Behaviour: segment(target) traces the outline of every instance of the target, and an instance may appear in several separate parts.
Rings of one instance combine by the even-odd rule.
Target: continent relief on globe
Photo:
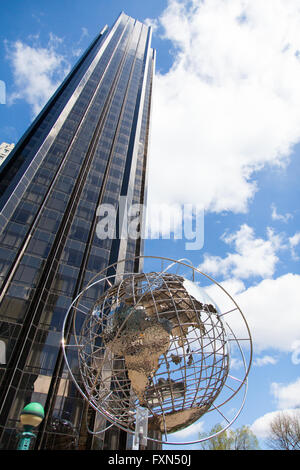
[[[122,299],[122,303],[114,312],[113,321],[104,333],[103,338],[107,348],[114,354],[124,357],[125,362],[132,388],[139,400],[140,406],[146,406],[152,401],[147,390],[150,381],[154,376],[159,367],[159,359],[163,354],[166,359],[172,337],[176,339],[179,347],[183,347],[187,339],[189,326],[193,325],[193,328],[198,328],[200,335],[205,335],[205,327],[201,320],[201,310],[205,309],[216,314],[217,312],[213,305],[204,305],[186,292],[181,279],[172,280],[168,289],[158,288],[142,295],[136,304],[135,300],[136,296],[124,295]],[[149,429],[156,429],[162,432],[173,432],[191,424],[201,417],[209,409],[210,404],[166,413],[162,416],[154,413],[153,417],[149,419]],[[173,382],[166,385],[173,390],[178,386],[186,387],[183,382],[177,383],[171,380],[158,379],[158,396],[162,401],[167,395],[162,392],[163,382]],[[170,359],[175,365],[181,361],[180,356],[172,354]],[[185,389],[176,392],[184,395]]]

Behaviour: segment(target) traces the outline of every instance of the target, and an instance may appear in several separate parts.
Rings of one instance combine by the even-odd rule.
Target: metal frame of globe
[[[141,405],[147,407],[152,418],[161,412],[161,431],[166,439],[157,439],[147,436],[148,440],[171,445],[180,445],[195,444],[214,437],[229,428],[240,414],[246,399],[249,372],[252,360],[252,339],[246,319],[237,304],[227,291],[213,279],[196,268],[187,260],[175,260],[168,258],[149,256],[140,256],[133,259],[149,260],[161,263],[161,270],[148,273],[121,272],[120,267],[125,267],[126,259],[113,264],[94,276],[87,286],[74,300],[68,310],[63,324],[62,345],[66,364],[71,377],[82,396],[88,401],[89,405],[111,424],[107,426],[102,423],[100,431],[89,431],[93,434],[100,434],[114,425],[131,434],[135,433],[134,426],[137,407],[140,401],[137,397],[136,391],[132,391],[131,382],[128,377],[126,361],[111,352],[116,343],[116,339],[111,340],[109,348],[101,342],[112,309],[112,298],[120,300],[121,291],[124,299],[124,285],[130,279],[132,287],[132,293],[136,294],[135,281],[145,280],[147,287],[134,302],[134,307],[119,326],[114,338],[120,338],[120,334],[138,308],[142,308],[145,297],[152,298],[157,318],[161,318],[163,312],[158,312],[156,300],[152,297],[159,294],[160,290],[155,290],[154,286],[165,284],[169,305],[172,303],[178,322],[180,333],[172,334],[171,347],[163,353],[157,364],[157,368],[147,385],[148,402]],[[183,309],[178,312],[174,298],[174,293],[165,280],[177,283],[179,278],[189,279],[177,273],[179,268],[190,272],[193,283],[197,275],[209,282],[231,302],[233,308],[220,309],[216,313],[201,310],[201,314],[206,313],[205,320],[195,324],[195,318],[186,318],[188,325],[179,324]],[[170,430],[166,424],[166,418],[179,411],[182,403],[181,411],[191,410],[200,399],[201,405],[196,407],[203,410],[190,419],[190,425],[204,414],[212,413],[223,420],[222,429],[215,433],[197,440],[185,442],[168,441]],[[102,293],[98,301],[91,307],[88,301],[86,305],[82,302],[87,290],[101,285]],[[223,320],[237,314],[244,331],[242,337],[236,335],[230,325]],[[227,417],[223,407],[231,400],[237,397],[243,388],[244,391],[234,414]],[[203,340],[204,334],[199,336],[199,332],[208,328],[213,335],[206,344],[212,346],[212,350],[207,349],[206,354],[212,362],[208,363],[203,352],[204,344]],[[229,361],[230,352],[228,348],[232,343],[240,356],[233,361]],[[242,366],[242,376],[238,377],[230,372],[237,363]],[[178,345],[184,331],[186,337],[192,338],[192,343]],[[190,346],[197,343],[202,347],[191,352]],[[99,310],[95,316],[95,305],[102,305],[101,318]],[[203,389],[203,382],[206,386],[207,394],[201,395],[199,391]],[[196,386],[196,392],[192,397],[191,384]],[[203,377],[205,369],[211,372],[211,376]],[[68,355],[72,350],[72,365],[69,361]],[[193,296],[189,294],[188,301],[196,301]],[[185,386],[184,394],[180,388],[183,382]],[[109,276],[105,274],[113,269],[114,273]],[[74,350],[77,362],[74,368]],[[169,263],[165,270],[162,263]],[[177,272],[169,272],[175,267]],[[118,279],[114,284],[110,281]],[[170,373],[170,357],[172,364]]]

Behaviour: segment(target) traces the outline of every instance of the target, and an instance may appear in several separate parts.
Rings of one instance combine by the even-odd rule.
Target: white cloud
[[[276,405],[277,410],[272,412],[267,413],[255,420],[251,427],[251,429],[258,438],[262,438],[264,439],[268,437],[271,422],[273,421],[275,417],[282,413],[292,417],[296,415],[300,418],[300,412],[299,408],[300,404],[300,377],[294,382],[290,383],[286,385],[285,384],[273,383],[271,385],[271,393],[275,399]]]
[[[225,281],[221,282],[221,286],[231,295],[235,296],[240,293],[244,291],[245,291],[246,288],[244,282],[239,279],[232,278],[230,279],[226,279]]]
[[[146,228],[145,230],[147,238],[156,238],[163,237],[170,238],[172,232],[175,237],[182,238],[183,212],[182,207],[178,204],[169,205],[165,204],[153,204],[147,206],[146,219]]]
[[[291,360],[294,365],[296,365],[300,364],[300,340],[296,339],[292,344],[291,348],[293,352],[292,353]]]
[[[257,352],[265,350],[269,348],[276,349],[280,351],[291,352],[293,343],[299,335],[299,315],[300,293],[300,276],[298,275],[289,273],[275,279],[267,279],[237,295],[236,300],[246,317],[249,324]]]
[[[80,57],[84,51],[83,50],[81,46],[81,45],[85,38],[89,36],[89,33],[87,28],[86,27],[82,27],[81,30],[81,35],[78,40],[74,45],[73,43],[72,51],[72,55],[75,57]]]
[[[153,33],[157,31],[159,26],[159,23],[157,19],[146,18],[143,22],[146,25],[152,28]]]
[[[273,365],[277,364],[278,361],[279,360],[274,357],[267,355],[264,356],[255,358],[254,362],[253,363],[254,366],[261,367],[267,365]]]
[[[300,49],[300,13],[297,0],[233,0],[229,2],[214,0],[207,2],[170,0],[167,8],[159,19],[164,36],[173,42],[176,48],[174,64],[168,73],[156,77],[154,96],[149,184],[149,200],[168,204],[190,202],[204,205],[205,210],[245,212],[257,189],[252,173],[266,165],[286,165],[293,145],[300,139],[300,61],[297,54]]]
[[[279,260],[278,255],[279,250],[298,245],[300,238],[298,233],[288,239],[285,234],[278,235],[269,229],[266,239],[256,238],[253,229],[247,225],[242,225],[238,231],[232,234],[225,234],[222,238],[225,242],[233,244],[234,252],[228,253],[223,257],[205,255],[203,263],[198,267],[202,272],[210,274],[214,277],[223,276],[225,280],[220,284],[236,301],[248,322],[256,353],[271,349],[291,353],[291,363],[299,363],[299,316],[300,294],[300,275],[289,273],[272,279]],[[217,286],[211,285],[208,290],[209,294],[219,307],[222,313],[229,311],[233,308],[232,302]],[[226,318],[235,331],[242,336],[242,322],[231,318],[229,314]],[[264,278],[261,282],[249,287],[242,282],[252,276],[260,276]],[[257,359],[253,363],[259,366],[268,361],[270,363],[276,359],[267,356]]]
[[[243,313],[249,326],[254,346],[254,351],[258,354],[268,350],[268,354],[273,350],[292,353],[295,355],[295,349],[296,341],[299,340],[299,316],[300,294],[300,275],[289,273],[273,279],[266,279],[251,287],[247,288],[237,280],[228,280],[220,285],[233,297]],[[221,290],[215,286],[211,286],[208,290],[209,294],[219,307],[222,313],[232,309],[233,305],[225,296]],[[240,315],[238,311],[234,311],[224,317],[238,337],[243,337],[244,333],[243,324],[240,320]]]
[[[271,388],[271,392],[276,400],[277,404],[277,408],[281,409],[290,408],[300,408],[300,377],[295,381],[288,384],[272,383]]]
[[[232,370],[237,369],[239,369],[243,367],[243,361],[240,359],[234,358],[236,357],[231,357],[230,360],[230,367]]]
[[[7,44],[7,56],[13,68],[15,91],[8,97],[10,105],[20,98],[29,103],[32,108],[34,116],[38,113],[50,97],[55,91],[69,70],[70,66],[66,61],[64,57],[57,52],[57,47],[61,44],[62,39],[50,33],[49,43],[47,48],[37,47],[26,44],[18,40],[12,44]]]
[[[272,216],[272,220],[279,221],[286,223],[292,218],[293,218],[293,215],[289,213],[283,214],[279,214],[275,205],[276,204],[272,204],[271,207],[272,211],[271,218]]]
[[[74,57],[80,57],[82,53],[83,52],[81,48],[73,48],[72,53]]]
[[[267,438],[269,433],[271,421],[283,411],[287,414],[291,416],[293,416],[298,413],[299,413],[299,410],[291,409],[285,409],[285,410],[269,412],[255,420],[251,427],[252,432],[259,438],[263,439]]]
[[[276,412],[271,412],[264,415],[255,420],[251,427],[252,432],[259,438],[263,438],[264,439],[268,437],[271,421],[275,418],[278,413],[278,412],[274,411]]]
[[[202,420],[197,422],[182,430],[175,432],[177,433],[169,434],[169,436],[173,439],[177,438],[181,440],[182,439],[184,440],[193,436],[193,440],[195,440],[199,439],[198,435],[204,431],[204,421]]]
[[[294,260],[298,260],[299,258],[297,254],[296,253],[295,247],[300,243],[300,232],[296,232],[295,235],[289,238],[289,242],[292,256]]]
[[[87,28],[85,27],[81,27],[81,36],[79,40],[79,42],[85,37],[89,36],[89,33]]]
[[[226,278],[246,279],[252,276],[270,277],[274,274],[276,265],[279,260],[277,255],[277,251],[285,246],[280,235],[275,235],[273,231],[269,228],[267,230],[267,239],[255,238],[254,230],[246,224],[243,224],[237,232],[229,235],[223,235],[222,239],[225,243],[234,245],[235,253],[228,253],[226,257],[214,256],[207,254],[204,255],[204,261],[198,268],[205,273],[210,273],[215,276],[220,275]]]

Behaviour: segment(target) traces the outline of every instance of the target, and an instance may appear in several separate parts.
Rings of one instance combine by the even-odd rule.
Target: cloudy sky
[[[153,44],[157,52],[156,74],[153,101],[149,175],[149,206],[163,204],[178,214],[187,204],[202,208],[204,215],[204,243],[196,249],[188,249],[184,239],[147,239],[145,254],[190,259],[195,266],[221,283],[239,304],[249,324],[253,338],[254,353],[246,404],[234,427],[249,424],[264,445],[269,419],[281,410],[293,410],[300,406],[300,269],[299,181],[300,177],[300,6],[298,0],[153,0],[149,2],[134,0],[53,0],[49,2],[12,0],[0,4],[2,23],[0,34],[0,79],[6,83],[6,104],[0,104],[0,142],[16,142],[104,24],[111,25],[122,10],[126,13],[153,26]],[[176,437],[188,440],[197,439],[197,432],[208,431],[205,418]],[[176,224],[184,223],[179,216]]]

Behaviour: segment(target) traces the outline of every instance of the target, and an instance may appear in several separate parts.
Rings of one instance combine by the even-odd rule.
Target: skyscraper
[[[1,291],[0,296],[0,357],[1,384],[0,415],[0,447],[6,449],[16,448],[16,430],[21,410],[28,402],[37,401],[45,407],[45,418],[39,429],[35,449],[80,448],[126,448],[126,436],[114,428],[96,438],[86,431],[94,428],[95,413],[88,407],[67,375],[60,346],[62,325],[68,306],[96,273],[120,259],[129,258],[126,268],[137,271],[141,268],[137,262],[130,261],[130,257],[140,254],[143,248],[141,239],[121,238],[116,228],[116,236],[104,238],[98,236],[99,207],[108,204],[117,210],[116,227],[121,214],[120,201],[143,204],[145,200],[147,173],[147,157],[152,85],[156,55],[151,48],[151,29],[122,12],[113,26],[102,30],[18,143],[0,168],[0,228]],[[86,300],[92,305],[97,299],[98,292],[89,289]]]

